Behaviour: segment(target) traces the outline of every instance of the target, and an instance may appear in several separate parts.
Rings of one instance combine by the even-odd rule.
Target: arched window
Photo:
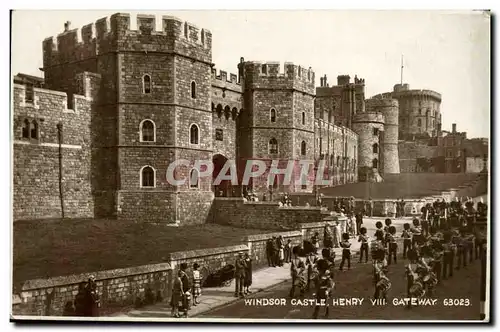
[[[305,125],[306,117],[305,112],[302,112],[302,125]]]
[[[191,98],[196,99],[196,84],[193,80],[193,82],[191,82]]]
[[[422,120],[420,119],[418,119],[417,122],[418,127],[421,127],[422,125]]]
[[[199,129],[197,125],[196,124],[192,124],[190,128],[190,143],[193,144],[199,144]]]
[[[306,154],[306,143],[307,142],[303,141],[301,143],[301,155],[305,156]]]
[[[38,125],[36,120],[33,120],[31,126],[31,131],[30,135],[32,139],[38,139]]]
[[[378,145],[379,144],[375,143],[373,145],[373,153],[378,153]]]
[[[278,152],[278,143],[276,139],[275,138],[271,138],[269,142],[269,153],[272,154],[277,154]]]
[[[270,111],[270,121],[274,123],[275,121],[276,123],[276,111],[273,107]]]
[[[378,159],[376,158],[374,159],[373,159],[372,163],[372,167],[373,169],[377,169],[378,167]]]
[[[190,172],[189,180],[189,184],[190,188],[199,188],[199,171],[196,169],[192,169]]]
[[[336,166],[339,167],[340,165],[340,156],[337,156]]]
[[[140,142],[155,142],[156,139],[155,126],[154,122],[151,120],[143,120],[140,125]]]
[[[23,123],[22,132],[22,137],[25,138],[29,138],[30,136],[30,123],[28,119],[25,119]]]
[[[155,174],[155,170],[153,167],[149,166],[145,166],[141,169],[140,174],[140,186],[144,188],[154,188],[156,185]]]
[[[143,93],[148,94],[152,93],[151,92],[151,77],[148,75],[144,75],[143,78]]]

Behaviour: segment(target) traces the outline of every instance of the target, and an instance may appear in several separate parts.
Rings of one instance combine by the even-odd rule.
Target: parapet
[[[378,108],[382,108],[395,107],[396,109],[400,106],[398,100],[394,99],[386,99],[370,98],[372,99],[367,99],[365,102],[365,106],[367,111],[371,110],[375,110]]]
[[[231,73],[226,72],[221,69],[217,75],[217,68],[212,68],[212,85],[223,89],[227,89],[239,92],[241,92],[241,84],[238,75]]]
[[[441,94],[437,92],[430,90],[420,89],[422,90],[406,90],[396,93],[393,94],[394,97],[407,96],[418,96],[431,99],[434,99],[440,102],[441,102],[442,98]]]
[[[367,112],[358,113],[354,114],[352,122],[355,123],[368,123],[366,122],[384,124],[385,122],[385,118],[382,112],[376,111],[365,111]]]
[[[44,62],[45,66],[70,60],[82,60],[96,55],[103,52],[121,50],[171,51],[178,42],[209,52],[211,58],[212,34],[208,29],[201,29],[189,22],[185,22],[173,16],[160,16],[159,20],[155,15],[146,15],[140,14],[136,15],[117,13],[109,17],[102,18],[81,28],[70,30],[67,25],[64,32],[54,37],[46,38],[43,42]],[[135,23],[137,29],[131,29],[131,18]],[[157,27],[157,22],[161,22],[161,26]],[[143,44],[142,48],[136,46]]]
[[[243,63],[244,69],[245,84],[250,85],[264,85],[272,84],[276,88],[280,88],[293,87],[308,93],[314,95],[315,91],[315,74],[311,67],[308,68],[288,62],[284,62],[284,69],[282,72],[280,62],[262,62],[248,61]]]

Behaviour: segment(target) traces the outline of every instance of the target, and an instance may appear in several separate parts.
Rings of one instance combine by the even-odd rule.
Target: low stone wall
[[[292,247],[301,244],[303,240],[303,234],[301,230],[294,231],[273,233],[260,234],[247,236],[244,241],[248,243],[248,248],[250,248],[251,256],[253,260],[253,267],[260,267],[268,265],[267,259],[266,246],[267,241],[273,237],[283,236],[284,241],[285,245],[290,239],[291,241]]]
[[[299,224],[303,223],[318,222],[322,220],[322,213],[320,208],[316,207],[295,206],[289,207],[279,207],[279,203],[275,202],[247,202],[242,198],[220,198],[218,197],[214,199],[214,222],[218,224],[247,228],[267,229],[276,230],[292,230],[297,228]]]
[[[65,276],[43,279],[28,280],[21,287],[20,292],[14,295],[12,311],[14,315],[57,316],[62,316],[67,302],[73,303],[80,283],[87,280],[91,274],[95,276],[102,307],[133,305],[137,298],[143,298],[145,291],[149,288],[157,299],[166,299],[170,298],[171,282],[171,265],[167,263],[156,264],[120,269],[110,270],[84,274]]]

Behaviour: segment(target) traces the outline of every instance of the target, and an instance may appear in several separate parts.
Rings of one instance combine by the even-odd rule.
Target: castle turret
[[[384,130],[381,144],[382,150],[382,165],[381,170],[382,174],[400,174],[398,147],[398,121],[399,105],[397,100],[391,99],[368,99],[366,102],[366,107],[368,111],[375,111],[383,114],[385,121]]]
[[[383,181],[380,175],[380,163],[382,158],[381,145],[381,138],[383,134],[385,121],[384,116],[380,111],[370,110],[363,113],[358,113],[354,116],[352,128],[359,136],[358,143],[358,181],[379,182]],[[367,110],[369,109],[368,100],[367,102]]]

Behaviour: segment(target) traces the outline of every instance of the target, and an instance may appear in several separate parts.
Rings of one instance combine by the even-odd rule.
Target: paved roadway
[[[475,260],[465,268],[454,271],[454,276],[438,285],[434,295],[432,299],[437,300],[435,306],[424,306],[408,308],[403,305],[395,305],[392,300],[404,298],[406,293],[406,282],[404,274],[404,267],[405,263],[400,256],[397,264],[389,267],[389,277],[392,282],[392,287],[389,292],[387,306],[373,306],[370,301],[373,295],[372,272],[371,262],[359,264],[357,257],[353,259],[351,271],[337,272],[335,276],[336,287],[334,293],[334,298],[364,298],[363,304],[359,306],[331,306],[329,319],[402,320],[478,320],[480,312],[480,259]],[[315,307],[309,306],[292,305],[289,297],[290,281],[275,286],[267,290],[248,297],[247,299],[269,299],[273,298],[286,299],[286,305],[269,306],[245,304],[243,300],[207,312],[197,317],[216,318],[271,319],[311,319]],[[462,299],[463,302],[468,301],[468,305],[444,306],[444,299]],[[311,293],[304,298],[314,298]],[[324,310],[319,312],[321,319]]]

